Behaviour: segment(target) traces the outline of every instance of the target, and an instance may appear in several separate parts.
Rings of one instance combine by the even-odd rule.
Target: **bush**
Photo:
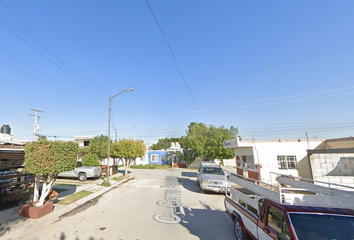
[[[100,164],[98,160],[98,156],[94,154],[90,153],[86,155],[82,158],[82,165],[85,166],[99,166]]]

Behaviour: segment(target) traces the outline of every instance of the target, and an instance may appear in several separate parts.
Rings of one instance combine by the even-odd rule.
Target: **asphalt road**
[[[133,170],[134,179],[117,187],[106,193],[81,210],[65,216],[58,221],[37,231],[32,232],[28,228],[22,239],[99,240],[115,239],[127,240],[188,239],[203,239],[207,240],[224,239],[235,239],[233,231],[233,225],[231,220],[225,212],[223,203],[224,195],[211,193],[201,194],[196,182],[196,172],[183,169],[174,169],[172,170]]]

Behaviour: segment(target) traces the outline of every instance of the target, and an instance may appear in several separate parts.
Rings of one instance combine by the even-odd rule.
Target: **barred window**
[[[278,168],[281,169],[297,169],[297,165],[296,156],[277,156],[278,164]]]

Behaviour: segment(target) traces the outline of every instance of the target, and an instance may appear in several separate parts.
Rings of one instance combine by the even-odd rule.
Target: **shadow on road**
[[[183,172],[182,171],[181,176],[186,177],[195,177],[196,178],[197,177],[197,173],[195,172]]]
[[[14,225],[20,224],[23,222],[28,220],[27,218],[21,217],[19,215],[19,207],[17,206],[18,207],[7,208],[9,209],[4,209],[0,211],[0,238],[7,233],[10,233]]]
[[[200,192],[199,185],[198,187],[196,179],[194,180],[193,180],[186,178],[178,178],[178,183],[186,189],[192,192],[198,193]]]
[[[200,203],[203,207],[203,209],[195,209],[188,206],[180,202],[180,206],[175,209],[182,214],[178,215],[181,219],[180,224],[189,230],[190,234],[192,234],[204,240],[227,239],[234,239],[233,224],[230,218],[225,212],[218,208],[205,202],[200,201]],[[207,228],[204,226],[208,226]]]
[[[125,168],[123,167],[118,169],[118,173],[123,174],[124,176],[125,172]],[[128,173],[128,175],[132,173],[128,168],[127,175]]]

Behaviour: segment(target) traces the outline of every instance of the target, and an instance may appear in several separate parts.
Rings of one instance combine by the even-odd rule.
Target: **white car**
[[[224,172],[221,167],[214,163],[210,162],[201,162],[200,166],[197,173],[197,180],[198,184],[200,187],[200,192],[203,193],[206,191],[219,192],[224,193],[229,192],[231,184],[230,183],[228,179],[229,174]]]
[[[61,173],[59,173],[58,177],[78,178],[81,181],[86,181],[87,178],[100,178],[102,175],[102,170],[100,166],[82,166],[82,163],[78,161],[77,166],[74,170],[70,171],[66,171]]]

